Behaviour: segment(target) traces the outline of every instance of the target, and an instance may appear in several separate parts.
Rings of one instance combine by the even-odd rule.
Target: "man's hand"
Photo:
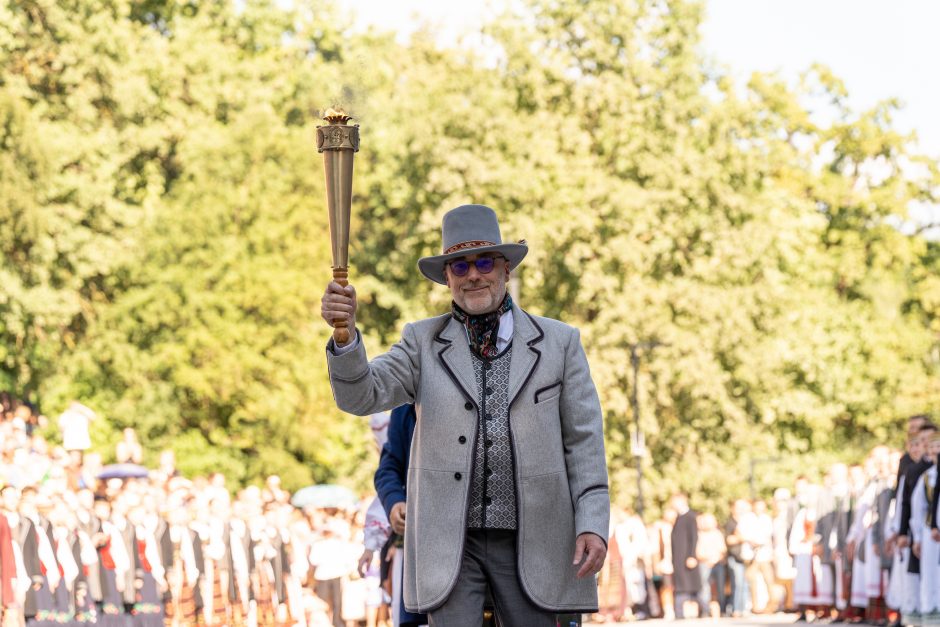
[[[335,321],[346,320],[351,342],[356,336],[355,316],[357,308],[357,301],[355,288],[351,285],[344,288],[335,282],[329,282],[321,302],[321,316],[332,327]]]
[[[394,532],[403,537],[405,529],[406,507],[406,502],[398,502],[392,508],[389,517],[389,521]]]
[[[698,562],[696,558],[692,557],[688,557],[685,562],[686,568],[689,569],[694,569],[698,564]]]
[[[897,546],[900,548],[907,548],[909,545],[909,537],[907,536],[900,536],[897,541]]]
[[[940,529],[932,529],[931,531],[931,535],[932,539],[936,542],[940,542]]]
[[[921,544],[919,543],[914,543],[912,549],[913,554],[917,557],[920,558],[921,554]]]
[[[587,575],[593,575],[600,571],[606,558],[607,548],[603,540],[595,534],[591,533],[583,533],[577,537],[573,563],[574,566],[581,565],[577,573],[577,578],[582,578]]]
[[[359,560],[358,565],[358,571],[361,577],[365,578],[368,569],[372,561],[373,557],[373,550],[365,549],[362,554]]]

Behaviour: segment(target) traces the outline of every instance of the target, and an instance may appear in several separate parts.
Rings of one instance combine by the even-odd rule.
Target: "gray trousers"
[[[483,620],[483,607],[488,583],[490,588],[496,614],[502,627],[556,627],[555,613],[540,609],[529,600],[522,589],[518,579],[517,568],[516,532],[505,530],[488,530],[468,529],[461,566],[456,585],[444,604],[429,614],[429,627],[480,627]]]

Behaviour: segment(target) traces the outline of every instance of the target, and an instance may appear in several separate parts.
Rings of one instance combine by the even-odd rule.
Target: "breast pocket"
[[[560,380],[552,384],[539,388],[534,393],[533,403],[537,405],[541,403],[549,401],[559,396],[562,390],[562,381]]]

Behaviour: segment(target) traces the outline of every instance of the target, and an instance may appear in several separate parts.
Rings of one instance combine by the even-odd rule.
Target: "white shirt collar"
[[[497,351],[502,352],[511,343],[514,327],[514,319],[512,309],[510,309],[501,315],[497,335]]]

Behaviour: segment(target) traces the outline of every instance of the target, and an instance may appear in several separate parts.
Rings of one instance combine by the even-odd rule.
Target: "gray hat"
[[[442,222],[442,255],[420,258],[417,264],[423,275],[433,281],[446,285],[444,269],[449,261],[465,256],[490,252],[497,252],[503,255],[508,261],[510,269],[515,269],[527,254],[528,248],[523,239],[517,243],[502,243],[498,220],[494,209],[481,205],[464,205],[446,212]]]

